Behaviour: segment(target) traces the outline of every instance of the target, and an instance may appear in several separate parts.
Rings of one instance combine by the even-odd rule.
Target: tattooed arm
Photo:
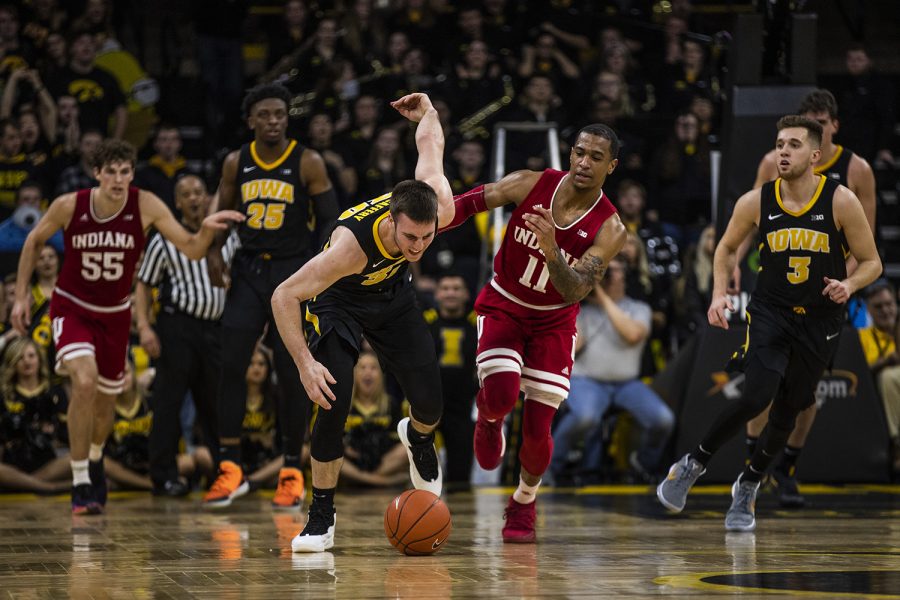
[[[564,300],[571,303],[579,302],[592,290],[595,283],[602,280],[610,259],[618,253],[626,240],[626,229],[616,213],[606,221],[596,236],[594,243],[582,256],[573,268],[568,265],[555,240],[555,228],[549,211],[539,207],[534,214],[530,213],[523,215],[527,226],[536,233],[540,248],[544,254],[551,281]]]

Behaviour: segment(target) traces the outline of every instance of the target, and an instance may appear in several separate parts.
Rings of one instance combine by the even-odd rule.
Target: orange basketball
[[[404,492],[393,500],[387,508],[384,519],[384,528],[389,541],[399,551],[409,556],[433,554],[442,548],[452,530],[450,512],[446,505],[439,497],[428,491],[413,489]]]

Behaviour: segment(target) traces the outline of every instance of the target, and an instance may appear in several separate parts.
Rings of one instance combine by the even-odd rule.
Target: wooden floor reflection
[[[809,507],[800,511],[779,511],[771,495],[760,498],[758,530],[753,534],[725,534],[722,520],[729,503],[728,486],[697,487],[684,514],[670,517],[657,504],[650,488],[612,487],[552,491],[539,497],[538,545],[504,545],[499,538],[508,490],[486,489],[446,497],[454,518],[452,538],[439,554],[429,557],[402,557],[385,540],[381,513],[394,493],[339,493],[336,545],[332,552],[315,555],[291,555],[290,540],[302,527],[305,516],[272,513],[265,493],[243,498],[230,508],[215,512],[200,509],[198,495],[183,501],[153,498],[142,494],[113,494],[106,516],[71,517],[66,497],[0,496],[0,598],[326,598],[478,598],[695,596],[794,594],[809,597],[900,597],[900,487],[807,488]]]

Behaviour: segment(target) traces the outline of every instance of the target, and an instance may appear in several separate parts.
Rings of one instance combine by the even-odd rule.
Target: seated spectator
[[[362,351],[354,370],[354,384],[349,415],[345,425],[344,445],[345,451],[341,472],[342,481],[379,487],[399,485],[408,482],[408,470],[409,466],[406,450],[400,442],[397,432],[397,425],[403,416],[402,405],[385,391],[384,378],[377,356],[372,351]]]
[[[343,16],[342,21],[345,42],[350,52],[356,57],[369,64],[381,57],[385,44],[386,30],[378,12],[374,11],[373,0],[354,0]]]
[[[713,259],[715,250],[715,228],[712,224],[704,229],[696,246],[692,263],[685,271],[685,278],[683,294],[683,301],[679,303],[683,316],[684,337],[705,329],[708,325],[707,311],[712,298]]]
[[[552,78],[542,74],[537,74],[529,78],[516,102],[510,105],[503,114],[503,119],[509,121],[535,122],[539,123],[556,122],[560,131],[566,127],[566,116],[562,108],[562,99],[557,95]],[[510,171],[522,168],[540,171],[550,166],[546,132],[519,132],[509,131],[507,146],[509,152],[507,167]]]
[[[486,42],[478,40],[469,43],[460,61],[454,62],[452,74],[448,77],[444,96],[448,99],[455,114],[463,118],[471,116],[493,102],[499,100],[506,94],[503,81],[503,74],[500,64],[496,62]],[[490,118],[480,122],[484,126]]]
[[[578,317],[578,335],[575,346],[576,358],[572,374],[570,393],[566,403],[569,411],[562,415],[553,434],[554,446],[550,468],[554,477],[558,477],[565,467],[570,452],[578,441],[584,440],[584,453],[581,463],[581,472],[591,474],[599,472],[602,456],[601,422],[608,409],[615,408],[627,411],[636,419],[643,431],[639,448],[628,456],[630,464],[639,478],[650,481],[659,469],[663,451],[674,426],[674,415],[667,405],[639,378],[644,345],[650,333],[651,311],[649,305],[627,297],[625,291],[626,262],[620,257],[612,259],[602,284],[596,284]]]
[[[103,135],[97,130],[83,130],[79,143],[79,162],[64,169],[60,175],[56,188],[56,196],[63,194],[93,187],[97,185],[97,181],[94,176],[94,168],[92,164],[93,155],[103,141]]]
[[[149,437],[152,425],[153,414],[147,401],[147,394],[153,378],[153,369],[147,369],[139,376],[135,376],[135,366],[129,361],[126,365],[125,390],[116,396],[113,431],[105,446],[103,464],[107,479],[120,488],[153,491],[153,484],[149,476]],[[208,450],[204,448],[193,455],[179,454],[177,458],[179,474],[184,477],[190,477],[196,472],[211,473],[212,463]]]
[[[875,378],[884,407],[891,443],[891,468],[895,478],[900,477],[900,357],[897,350],[895,332],[898,326],[898,317],[897,295],[895,287],[886,279],[880,279],[868,287],[865,291],[866,306],[872,318],[873,326],[858,330],[859,338],[868,364]]]
[[[396,129],[385,127],[377,132],[368,160],[360,166],[358,173],[358,195],[368,198],[374,198],[391,190],[395,185],[411,176],[400,140],[400,135]]]
[[[146,161],[137,166],[133,185],[152,192],[162,199],[173,213],[177,215],[177,210],[175,204],[175,184],[180,177],[188,172],[186,158],[181,154],[182,146],[181,134],[178,128],[172,124],[162,123],[157,128],[154,138],[153,147],[156,153]]]
[[[0,380],[0,464],[0,489],[11,489],[41,492],[62,492],[69,488],[69,467],[65,447],[67,440],[66,420],[67,398],[61,387],[51,386],[47,361],[35,342],[26,336],[11,342],[4,355]]]
[[[266,62],[266,69],[270,73],[263,77],[267,81],[274,80],[278,75],[288,72],[301,51],[310,44],[309,25],[309,11],[305,0],[287,0],[284,4],[283,15],[282,19],[268,38],[268,44]]]
[[[518,68],[518,75],[524,79],[530,78],[534,75],[543,75],[551,79],[558,89],[568,91],[568,84],[578,79],[581,73],[579,66],[567,56],[563,50],[559,48],[556,36],[549,31],[544,30],[537,34],[531,42],[522,45],[522,58]]]
[[[25,180],[16,192],[16,209],[10,217],[0,223],[0,253],[19,253],[28,234],[42,216],[41,207],[43,200],[43,191],[39,183],[32,180]],[[63,240],[62,231],[59,231],[48,240],[48,244],[52,246],[59,252],[63,252]]]
[[[252,489],[274,486],[277,482],[279,471],[283,465],[283,455],[276,445],[276,411],[279,401],[277,387],[275,383],[271,350],[259,344],[253,355],[246,373],[247,396],[245,412],[242,426],[241,451],[242,468]]]
[[[310,118],[307,138],[308,146],[318,152],[324,160],[328,176],[335,187],[339,207],[343,209],[351,206],[356,202],[357,180],[357,173],[353,165],[348,165],[340,149],[334,142],[334,124],[331,117],[325,113],[316,113]]]

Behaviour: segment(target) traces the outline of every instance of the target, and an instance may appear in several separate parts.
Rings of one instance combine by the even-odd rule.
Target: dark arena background
[[[183,0],[0,0],[0,322],[0,598],[583,598],[764,596],[900,598],[900,358],[897,351],[900,252],[900,4],[894,0]],[[195,229],[229,181],[227,155],[247,144],[243,175],[258,167],[290,182],[290,164],[259,159],[241,100],[254,85],[276,82],[286,88],[287,137],[319,155],[341,213],[416,177],[416,128],[389,104],[410,92],[427,92],[445,129],[444,170],[455,195],[519,170],[568,169],[579,129],[603,122],[619,135],[618,164],[602,186],[626,227],[622,317],[639,323],[644,334],[626,342],[610,313],[599,329],[579,329],[579,336],[607,336],[602,354],[576,354],[572,391],[553,422],[554,455],[538,492],[534,543],[504,543],[505,508],[519,481],[525,397],[505,420],[506,452],[498,468],[483,470],[472,455],[477,380],[475,298],[493,275],[492,261],[512,211],[495,208],[438,237],[410,271],[419,306],[436,343],[445,409],[435,442],[443,469],[443,499],[452,514],[452,534],[433,556],[403,556],[390,545],[382,519],[391,500],[413,486],[396,423],[411,412],[394,373],[364,352],[354,372],[354,398],[344,432],[344,463],[337,491],[334,547],[322,552],[293,552],[292,541],[304,528],[313,492],[307,427],[297,475],[289,475],[300,505],[277,506],[286,481],[286,420],[274,320],[245,346],[222,345],[222,302],[202,268],[166,246],[148,247],[135,281],[125,391],[115,396],[115,421],[101,453],[110,495],[102,514],[73,514],[69,436],[72,381],[57,372],[50,302],[67,252],[60,234],[41,249],[31,281],[21,284],[17,270],[29,232],[64,194],[98,186],[91,160],[101,142],[119,137],[138,149],[134,185],[157,195],[186,227]],[[805,113],[825,124],[820,171],[850,188],[874,217],[874,237],[884,272],[847,303],[836,356],[815,390],[817,416],[806,440],[790,441],[759,486],[754,532],[725,531],[733,484],[757,438],[741,429],[709,463],[682,512],[673,515],[656,498],[672,463],[694,449],[721,410],[761,383],[725,367],[747,338],[747,311],[759,267],[759,246],[751,240],[728,287],[734,307],[728,331],[708,325],[714,251],[740,195],[765,181],[763,157],[774,148],[778,118],[801,111],[810,95],[832,98],[834,113],[815,105]],[[239,454],[250,492],[224,507],[204,502],[216,477],[222,366],[257,343],[244,380],[247,390]],[[585,414],[573,410],[578,376],[599,386]],[[200,354],[220,357],[212,374],[183,358],[196,343]],[[13,307],[22,305],[31,316],[24,335],[14,327]],[[310,201],[307,236],[327,237]],[[275,210],[255,215],[258,228],[281,227]],[[262,252],[247,269],[266,274],[272,255]],[[188,386],[163,385],[179,367]],[[637,399],[626,395],[626,381],[643,390]],[[283,231],[279,248],[301,244]],[[170,473],[157,465],[175,453]]]

